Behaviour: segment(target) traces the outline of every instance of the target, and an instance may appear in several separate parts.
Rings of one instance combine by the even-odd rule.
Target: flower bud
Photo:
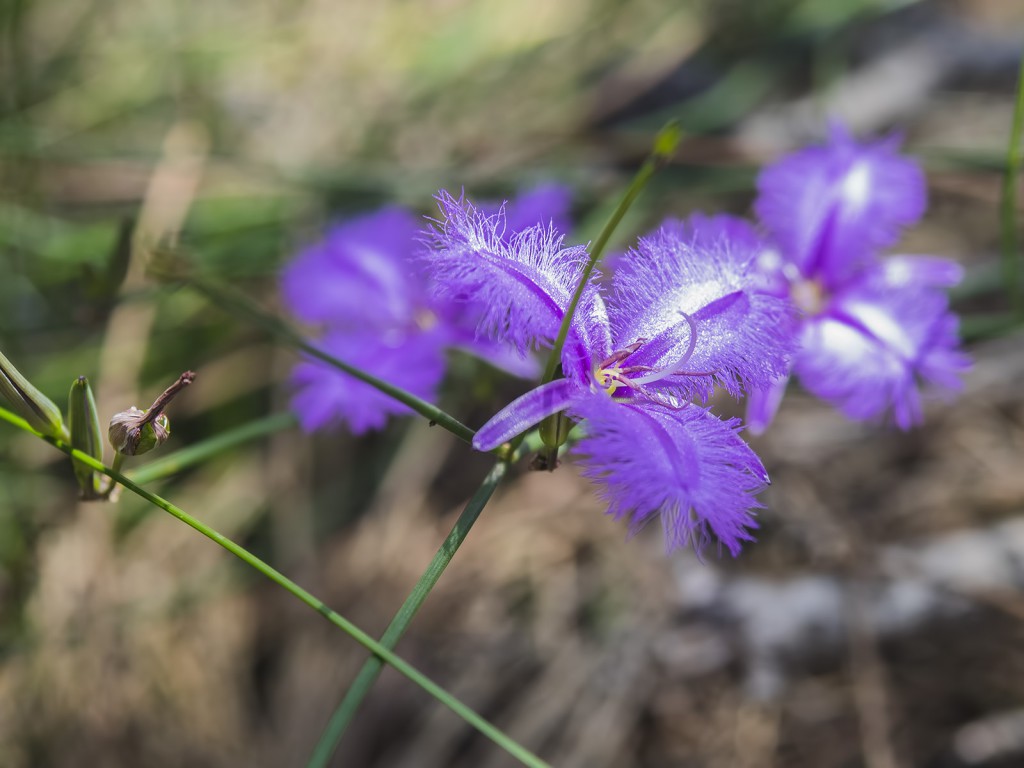
[[[34,429],[43,435],[67,441],[68,437],[59,408],[31,384],[13,365],[4,355],[0,352],[0,391],[18,414]]]
[[[130,409],[117,414],[111,419],[108,432],[109,439],[114,448],[120,453],[131,456],[143,454],[164,443],[170,436],[169,422],[165,414],[161,414],[153,420],[148,420],[148,411],[143,411],[132,405]]]
[[[160,395],[148,410],[143,411],[134,406],[115,415],[110,422],[108,432],[109,440],[118,453],[131,456],[143,454],[164,443],[170,436],[169,422],[163,410],[180,390],[192,383],[195,377],[194,372],[186,371],[179,379]]]
[[[68,408],[68,418],[70,429],[71,446],[94,458],[98,461],[102,461],[103,455],[102,432],[92,391],[86,377],[80,376],[72,385],[69,395]],[[73,468],[80,487],[80,495],[83,500],[91,500],[102,498],[101,477],[91,468],[79,461],[72,459]]]

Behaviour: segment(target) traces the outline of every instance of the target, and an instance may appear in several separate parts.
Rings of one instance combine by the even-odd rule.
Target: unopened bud
[[[115,450],[124,455],[141,455],[166,442],[170,435],[169,421],[163,411],[172,398],[183,388],[193,382],[195,374],[189,371],[182,374],[174,384],[162,393],[148,410],[143,411],[134,406],[117,414],[111,419],[108,431],[108,437]]]
[[[103,459],[103,448],[101,427],[92,391],[86,377],[80,376],[72,385],[69,396],[68,407],[68,418],[70,429],[71,446],[99,461]],[[91,468],[79,461],[72,459],[73,466],[80,488],[81,499],[88,500],[103,498],[101,486],[101,477]]]
[[[68,437],[59,408],[31,384],[13,365],[4,355],[0,352],[0,391],[18,414],[35,430],[43,435],[67,441]]]
[[[132,406],[131,408],[115,415],[110,421],[108,436],[113,447],[120,453],[131,456],[143,454],[164,443],[170,436],[169,422],[165,414],[161,414],[154,419],[148,419],[147,412]]]

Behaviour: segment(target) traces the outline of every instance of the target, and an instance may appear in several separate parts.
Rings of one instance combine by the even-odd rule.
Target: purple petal
[[[417,220],[404,209],[389,207],[336,226],[320,241],[304,249],[282,272],[282,290],[285,303],[296,317],[307,322],[380,327],[409,324],[426,301],[425,281],[420,266],[413,257],[417,238]]]
[[[568,379],[560,379],[540,386],[518,398],[489,420],[474,436],[473,445],[476,450],[483,451],[491,450],[525,431],[546,417],[565,409],[572,399],[580,394],[581,390],[576,383]]]
[[[925,288],[895,288],[876,283],[860,285],[836,297],[826,314],[809,321],[805,327],[802,350],[797,356],[793,370],[808,390],[833,404],[850,418],[859,420],[876,419],[888,414],[900,428],[906,429],[921,420],[920,380],[948,393],[959,390],[961,374],[969,368],[969,358],[958,349],[956,317],[947,311],[948,303],[943,293]]]
[[[797,266],[805,277],[821,277],[828,286],[835,287],[882,249],[896,243],[902,229],[920,218],[926,206],[926,187],[923,173],[915,162],[898,154],[896,143],[892,138],[860,145],[841,129],[835,129],[827,145],[805,149],[789,155],[763,171],[758,181],[759,196],[755,207],[760,218],[778,242],[785,257]]]
[[[426,233],[432,247],[425,257],[435,282],[437,297],[442,301],[474,301],[483,308],[478,327],[480,334],[495,340],[508,340],[522,355],[538,343],[550,343],[555,337],[588,258],[585,247],[561,248],[562,238],[550,227],[533,226],[514,234],[507,243],[502,239],[507,227],[503,212],[488,216],[468,202],[455,199],[443,190],[437,197],[443,217],[439,229]],[[569,359],[589,361],[590,349],[602,347],[601,334],[607,335],[607,326],[594,325],[593,318],[603,313],[603,304],[595,287],[588,287],[577,311],[566,349]]]
[[[445,363],[443,334],[433,331],[408,333],[400,332],[378,335],[362,332],[334,333],[325,338],[320,345],[323,351],[426,400],[433,400],[444,373]],[[389,415],[410,413],[410,409],[374,388],[320,361],[310,360],[297,365],[291,378],[297,390],[292,400],[292,409],[297,415],[304,430],[310,432],[338,423],[345,423],[355,435],[383,427]]]
[[[530,354],[524,355],[505,342],[497,342],[479,336],[477,328],[485,308],[473,301],[457,302],[438,300],[433,303],[433,309],[439,325],[448,336],[447,346],[459,349],[483,360],[497,368],[519,378],[532,379],[538,378],[541,370],[535,356]]]
[[[572,407],[573,415],[586,419],[586,436],[577,447],[585,455],[584,474],[604,486],[602,495],[609,503],[609,513],[618,518],[628,518],[634,532],[656,515],[660,515],[669,551],[691,544],[700,552],[714,535],[735,556],[744,542],[752,540],[750,529],[757,527],[751,512],[760,506],[753,495],[767,484],[767,474],[757,456],[738,435],[738,420],[721,421],[705,409],[693,404],[676,410],[650,404],[624,404],[599,393],[579,399]]]
[[[460,338],[454,338],[450,339],[450,346],[467,353],[484,361],[497,369],[517,378],[528,380],[534,380],[539,379],[542,372],[542,368],[535,355],[521,356],[518,352],[507,345],[477,338],[472,333]]]
[[[745,421],[751,433],[757,435],[763,434],[774,419],[785,393],[789,379],[789,375],[777,379],[765,388],[753,389],[748,394]]]
[[[664,343],[666,333],[679,333],[679,344],[691,344],[686,326],[696,330],[693,350],[682,374],[658,382],[658,386],[674,386],[687,394],[707,397],[716,383],[738,395],[744,387],[763,387],[787,372],[788,358],[794,347],[795,323],[793,310],[787,299],[762,293],[750,265],[758,254],[759,241],[742,236],[734,242],[720,225],[714,232],[702,232],[683,222],[668,222],[662,229],[639,241],[638,248],[630,252],[615,276],[609,308],[615,348],[624,348],[640,340],[648,341],[625,364],[660,368],[671,364],[676,352]],[[689,318],[687,325],[679,324],[682,318]]]
[[[963,278],[964,271],[962,266],[955,262],[940,257],[921,255],[895,255],[883,259],[877,268],[881,273],[882,279],[889,285],[895,287],[929,287],[942,288],[957,285]]]

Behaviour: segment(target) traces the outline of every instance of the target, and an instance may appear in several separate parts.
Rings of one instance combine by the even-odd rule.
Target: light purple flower
[[[615,276],[607,305],[595,277],[585,288],[560,360],[565,377],[533,389],[505,408],[480,429],[473,441],[478,450],[491,450],[560,410],[588,423],[581,446],[586,474],[604,485],[611,515],[630,518],[633,530],[660,513],[669,550],[691,543],[700,549],[712,532],[735,555],[753,524],[754,493],[768,480],[762,465],[737,434],[736,421],[723,422],[690,399],[707,397],[717,383],[737,394],[747,386],[763,386],[785,372],[793,329],[788,301],[758,291],[749,265],[756,254],[742,238],[734,241],[725,230],[706,233],[701,223],[670,222],[627,254]],[[549,343],[556,335],[588,257],[583,248],[565,248],[553,228],[535,227],[503,242],[504,214],[489,215],[467,202],[442,192],[438,197],[443,219],[432,237],[431,263],[437,287],[446,298],[486,295],[490,310],[480,329],[496,338],[511,338],[520,348]]]
[[[533,377],[538,371],[536,361],[499,342],[479,337],[476,330],[487,310],[478,297],[458,304],[438,299],[431,290],[424,263],[420,259],[420,220],[408,211],[391,206],[333,227],[324,238],[301,251],[282,273],[281,284],[284,301],[296,317],[325,330],[322,347],[332,355],[427,400],[434,400],[445,369],[446,349],[460,348],[516,376]],[[297,391],[292,404],[307,432],[337,423],[345,423],[356,434],[382,427],[390,415],[409,413],[409,408],[322,362],[310,359],[297,366],[292,378]],[[544,215],[562,220],[567,212],[568,191],[556,185],[546,185],[523,194],[508,208],[517,210],[517,227],[539,223]],[[515,238],[515,230],[510,226],[506,236]],[[544,212],[539,206],[552,206]]]
[[[290,311],[299,319],[308,323],[350,327],[369,326],[373,329],[415,326],[417,314],[429,309],[430,301],[425,282],[410,270],[419,224],[418,219],[408,211],[392,206],[353,219],[331,228],[323,239],[305,248],[286,266],[281,279],[282,295]]]
[[[766,168],[758,179],[758,196],[755,207],[760,219],[770,231],[787,263],[795,267],[803,277],[820,279],[828,287],[838,285],[882,250],[896,243],[904,228],[918,221],[926,208],[926,189],[924,175],[916,163],[898,154],[898,140],[891,138],[859,145],[840,125],[833,125],[828,144],[803,149]]]
[[[774,295],[790,295],[803,313],[800,349],[794,357],[793,372],[806,389],[839,408],[848,417],[860,420],[888,418],[904,430],[921,420],[921,383],[950,394],[960,388],[960,375],[970,366],[968,357],[958,350],[957,323],[942,289],[959,281],[962,269],[953,262],[930,256],[896,256],[881,260],[878,251],[897,242],[903,228],[916,222],[924,212],[926,198],[925,177],[914,162],[897,154],[897,143],[891,139],[859,144],[840,128],[834,127],[828,144],[798,151],[764,170],[758,182],[759,195],[755,207],[773,243],[764,245],[757,263],[763,277],[762,289]],[[789,378],[780,376],[772,385],[751,392],[746,419],[753,432],[763,431],[774,417]]]

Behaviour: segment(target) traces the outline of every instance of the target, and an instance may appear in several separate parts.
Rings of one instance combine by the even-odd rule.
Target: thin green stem
[[[188,467],[201,463],[214,456],[246,442],[293,427],[298,422],[293,414],[285,412],[271,415],[263,419],[245,424],[237,428],[174,452],[141,467],[131,470],[127,474],[133,481],[142,485],[173,475]]]
[[[1024,59],[1022,59],[1019,72],[1017,94],[1012,123],[1003,182],[1001,205],[1001,232],[1004,280],[1014,312],[1019,316],[1024,314],[1024,296],[1022,290],[1020,271],[1021,254],[1017,223],[1017,190],[1021,158],[1021,141],[1024,128]]]
[[[546,366],[542,383],[553,381],[557,373],[561,358],[561,353],[567,338],[577,306],[596,266],[619,223],[655,172],[675,151],[681,139],[681,131],[677,123],[672,122],[665,127],[657,134],[652,152],[635,176],[619,204],[608,219],[591,248],[589,260],[582,274],[562,321]]]
[[[390,650],[395,647],[421,606],[463,542],[507,470],[507,464],[500,460],[493,467],[464,509],[450,532],[380,639],[380,644]],[[383,668],[380,657],[372,656],[364,664],[329,721],[308,763],[308,768],[322,768],[326,766],[353,717]]]
[[[290,325],[265,311],[242,292],[204,277],[190,276],[185,278],[188,285],[204,295],[213,303],[262,327],[295,348],[366,383],[409,407],[426,418],[433,424],[440,426],[466,442],[471,443],[475,431],[463,424],[446,412],[406,391],[330,355],[305,339],[301,333]]]
[[[59,450],[93,469],[106,475],[155,506],[167,512],[214,542],[277,584],[328,620],[365,648],[454,712],[492,741],[531,768],[545,767],[546,763],[498,729],[407,662],[325,604],[318,598],[242,547],[165,499],[143,488],[124,475],[106,466],[84,452],[74,449],[65,441],[38,433],[24,419],[0,407],[0,418],[25,431],[44,439]]]
[[[591,248],[589,258],[565,313],[545,368],[542,384],[553,381],[558,374],[563,348],[568,336],[578,304],[598,262],[618,225],[659,167],[673,155],[682,137],[680,126],[673,120],[657,134],[651,153],[634,177],[623,197],[605,224]],[[541,456],[542,464],[552,471],[557,465],[558,449],[567,439],[571,426],[563,413],[558,413],[543,419],[539,426],[539,432],[546,447]]]

